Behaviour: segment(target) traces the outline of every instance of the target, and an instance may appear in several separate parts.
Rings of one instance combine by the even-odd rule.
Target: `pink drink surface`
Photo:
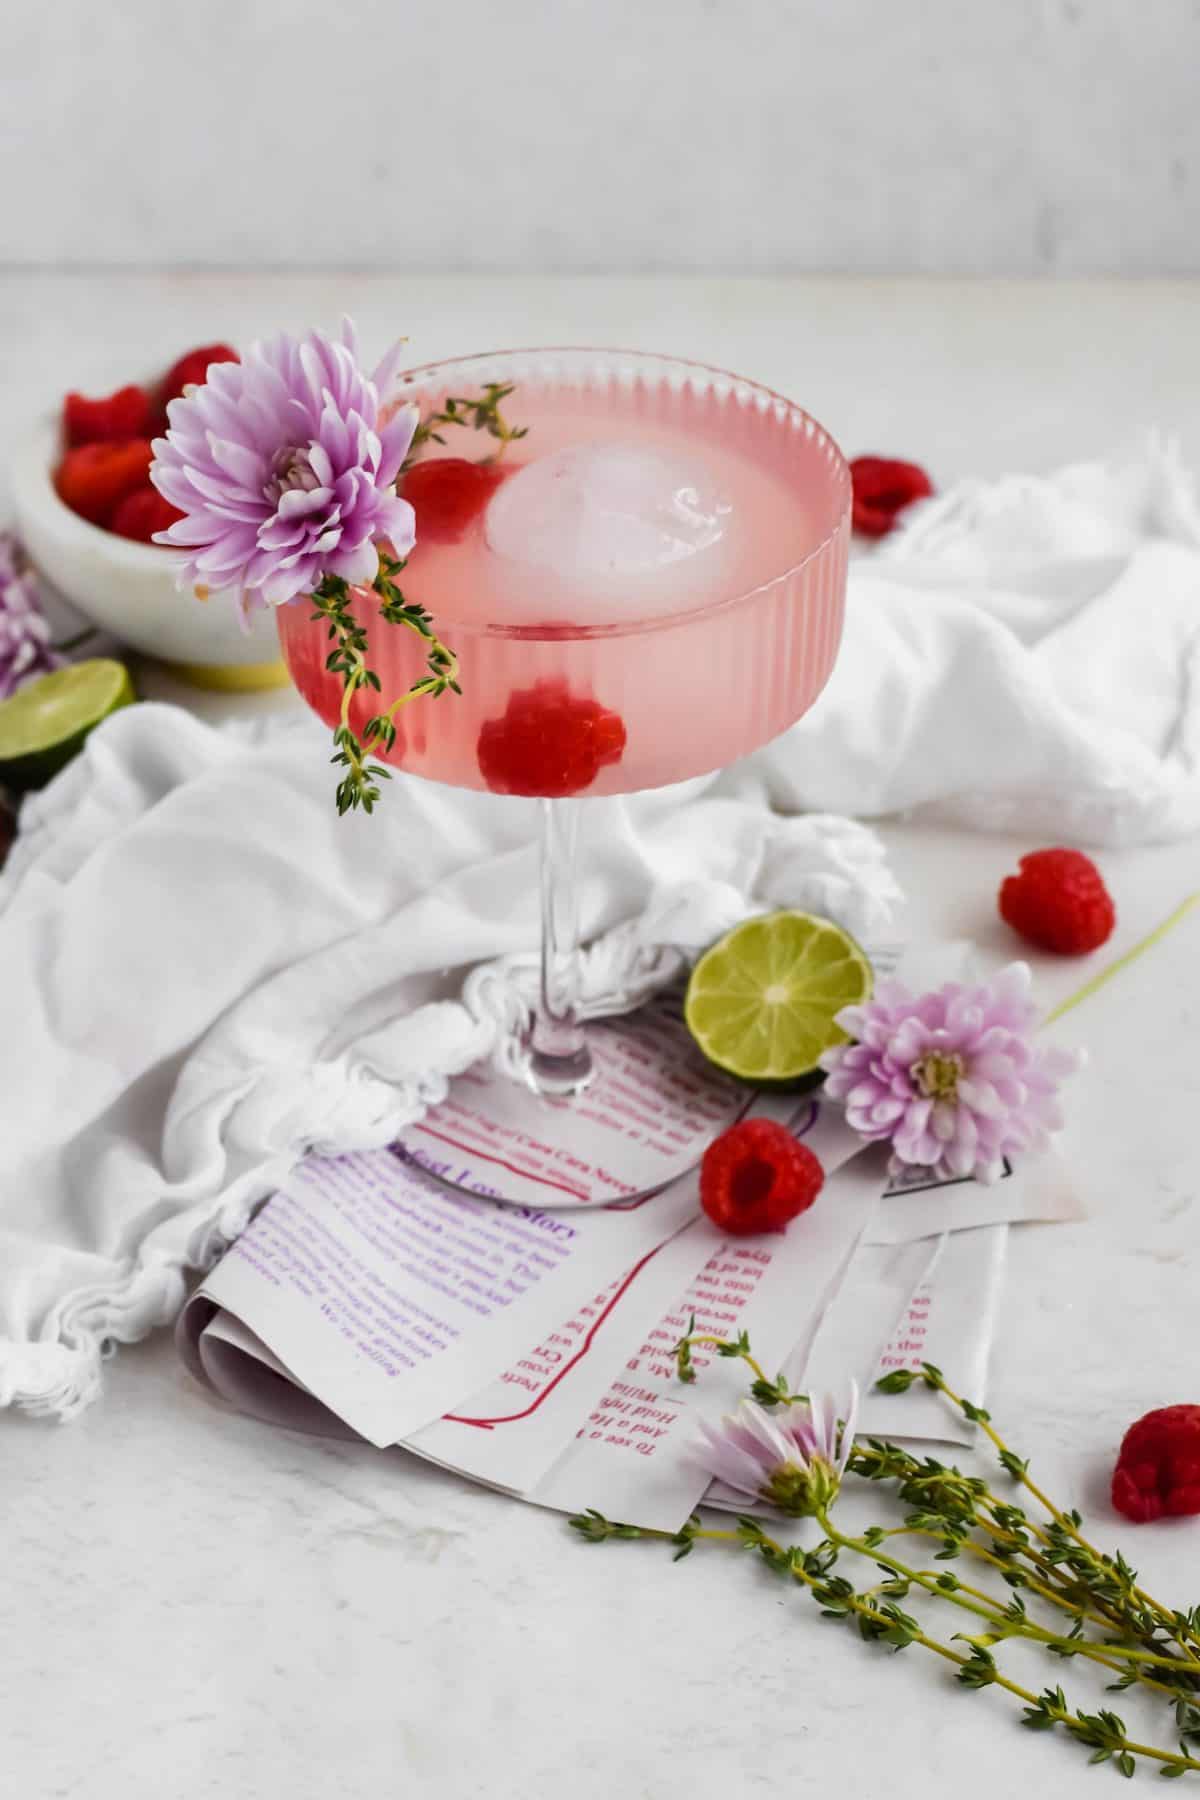
[[[727,765],[784,730],[811,705],[829,676],[840,635],[848,525],[843,464],[829,440],[793,409],[756,400],[744,384],[708,382],[701,370],[695,382],[640,379],[591,387],[533,376],[518,381],[504,414],[529,434],[505,448],[497,488],[455,541],[423,540],[419,505],[416,546],[399,580],[406,597],[428,609],[439,637],[459,656],[461,697],[419,698],[397,713],[397,743],[387,760],[413,773],[458,785],[522,793],[615,793],[656,786]],[[282,649],[300,693],[328,724],[337,721],[342,682],[325,671],[326,627],[299,601],[279,613]],[[413,633],[375,621],[369,624],[369,662],[382,681],[382,703],[392,700],[424,674],[424,647]],[[466,429],[427,449],[426,458],[486,455],[493,441]],[[444,385],[416,388],[423,415],[443,401]],[[358,695],[351,716],[359,730],[381,699]],[[353,610],[369,622],[374,596],[361,593]]]

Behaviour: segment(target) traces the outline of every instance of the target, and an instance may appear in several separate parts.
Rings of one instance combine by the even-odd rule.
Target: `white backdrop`
[[[2,0],[0,7],[0,264],[755,271],[1180,272],[1200,271],[1200,6],[1188,0],[110,0]]]

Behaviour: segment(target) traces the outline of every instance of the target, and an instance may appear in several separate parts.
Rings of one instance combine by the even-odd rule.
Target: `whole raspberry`
[[[1131,1426],[1124,1436],[1113,1476],[1111,1494],[1114,1508],[1133,1521],[1145,1522],[1164,1516],[1200,1515],[1200,1405],[1179,1404],[1151,1411]]]
[[[998,903],[1001,916],[1017,933],[1039,948],[1064,955],[1084,954],[1101,946],[1110,936],[1115,926],[1115,908],[1097,868],[1087,856],[1074,849],[1052,848],[1029,853],[1020,859],[1018,874],[1007,877],[1000,887]]]
[[[445,457],[419,463],[405,473],[401,495],[411,503],[416,514],[417,541],[448,543],[459,541],[504,478],[505,471],[493,465],[475,463],[463,458]]]
[[[934,487],[927,473],[918,465],[900,460],[869,455],[856,458],[850,464],[852,484],[852,524],[854,531],[864,536],[881,537],[888,534],[896,525],[899,513],[913,501],[933,495]]]
[[[622,718],[590,698],[570,695],[565,682],[546,682],[511,694],[503,717],[483,723],[477,742],[478,763],[488,788],[495,792],[521,796],[562,797],[583,791],[595,780],[601,768],[619,763],[627,742]]]
[[[109,528],[114,534],[145,543],[151,543],[155,532],[166,530],[184,515],[151,486],[147,484],[136,489],[119,502],[112,515]]]
[[[704,1210],[720,1231],[733,1236],[783,1230],[789,1221],[811,1207],[823,1185],[824,1173],[818,1158],[782,1125],[766,1118],[747,1118],[729,1128],[707,1148],[700,1166],[700,1199]]]
[[[74,448],[89,444],[150,437],[158,424],[156,408],[150,395],[140,386],[128,385],[103,398],[92,399],[75,392],[67,393],[62,416],[67,447]]]
[[[203,385],[206,381],[208,368],[215,363],[241,361],[238,352],[226,344],[219,343],[192,350],[177,360],[167,372],[160,391],[160,402],[164,408],[172,399],[180,397],[189,385]]]
[[[92,523],[107,528],[115,509],[126,496],[145,485],[154,453],[150,440],[135,439],[121,442],[99,442],[68,450],[60,462],[54,478],[56,490],[66,505]]]

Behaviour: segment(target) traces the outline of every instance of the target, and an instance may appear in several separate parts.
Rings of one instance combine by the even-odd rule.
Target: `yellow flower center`
[[[808,1464],[788,1463],[780,1464],[770,1474],[760,1490],[761,1498],[789,1515],[799,1517],[810,1516],[832,1504],[840,1489],[839,1473],[822,1456],[814,1454]]]
[[[957,1100],[958,1083],[964,1071],[963,1059],[956,1053],[934,1052],[929,1053],[911,1066],[910,1074],[922,1095],[933,1099],[953,1102]]]

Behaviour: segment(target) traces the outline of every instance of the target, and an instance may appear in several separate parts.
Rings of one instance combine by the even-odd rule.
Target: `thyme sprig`
[[[501,407],[515,390],[515,383],[487,383],[479,396],[448,396],[440,409],[431,414],[417,426],[405,465],[406,469],[427,442],[445,445],[444,430],[448,427],[463,427],[485,432],[499,444],[490,461],[499,460],[509,444],[527,435],[528,427],[512,427],[503,417]]]
[[[372,615],[388,625],[403,627],[425,639],[427,674],[365,721],[359,734],[350,723],[354,699],[361,689],[382,693],[381,679],[368,662],[369,640],[367,627],[352,608],[352,591],[346,580],[327,574],[312,593],[314,622],[325,621],[332,646],[324,667],[343,681],[332,763],[344,771],[335,792],[339,815],[360,808],[369,815],[380,798],[379,780],[390,779],[391,770],[372,758],[372,750],[385,755],[395,746],[397,713],[418,698],[436,698],[447,692],[461,695],[456,654],[435,635],[432,616],[418,604],[407,600],[396,579],[406,565],[381,546],[378,569],[370,589],[379,599]],[[401,475],[410,467],[415,453],[427,442],[445,443],[441,428],[452,425],[480,430],[499,442],[493,461],[501,456],[509,443],[525,436],[528,428],[509,425],[500,407],[515,389],[513,383],[489,383],[478,397],[453,396],[417,426]]]
[[[351,589],[343,579],[327,575],[313,592],[314,621],[325,620],[333,647],[326,659],[325,668],[342,679],[342,696],[331,761],[346,770],[335,792],[339,815],[360,807],[369,815],[380,796],[378,780],[390,778],[391,771],[370,759],[370,746],[377,744],[384,753],[395,745],[397,712],[420,696],[436,697],[448,690],[460,695],[455,654],[436,637],[430,615],[417,604],[408,602],[394,580],[405,564],[381,552],[378,572],[371,590],[380,597],[376,615],[387,624],[407,627],[426,641],[428,673],[378,713],[369,717],[358,735],[351,725],[352,704],[359,690],[383,690],[378,673],[368,665],[368,632],[351,607]]]
[[[751,1389],[752,1397],[764,1405],[787,1404],[804,1396],[792,1394],[782,1373],[773,1382],[751,1353],[748,1335],[744,1330],[734,1340],[723,1340],[713,1335],[696,1333],[694,1313],[690,1319],[687,1333],[679,1340],[673,1352],[678,1379],[688,1385],[697,1379],[692,1357],[693,1346],[712,1347],[720,1358],[737,1358],[746,1362],[754,1377]]]
[[[1022,1702],[1020,1723],[1030,1730],[1062,1732],[1128,1777],[1144,1758],[1169,1779],[1200,1771],[1200,1662],[1200,1607],[1170,1609],[1145,1591],[1124,1556],[1102,1552],[1085,1538],[1081,1514],[1059,1508],[1029,1474],[1029,1463],[1006,1444],[986,1411],[955,1392],[935,1365],[895,1372],[876,1384],[884,1393],[903,1393],[919,1382],[933,1389],[981,1430],[1009,1481],[1026,1492],[1045,1516],[1033,1517],[982,1478],[876,1438],[855,1442],[846,1473],[891,1488],[903,1512],[901,1523],[848,1534],[833,1523],[827,1503],[810,1508],[825,1537],[814,1549],[783,1545],[751,1517],[738,1518],[735,1531],[706,1527],[697,1513],[675,1534],[615,1523],[593,1510],[569,1521],[587,1542],[647,1537],[667,1540],[679,1561],[703,1541],[750,1550],[772,1570],[804,1586],[825,1616],[852,1621],[863,1639],[900,1651],[915,1644],[954,1666],[955,1678],[964,1689],[1000,1688]],[[1170,1707],[1179,1742],[1178,1752],[1132,1738],[1123,1720],[1107,1706],[1090,1712],[1069,1702],[1059,1685],[1035,1693],[1006,1675],[994,1652],[1012,1639],[1032,1642],[1054,1657],[1089,1664],[1114,1676],[1110,1690],[1137,1688]],[[728,1340],[695,1333],[693,1320],[674,1352],[681,1380],[696,1380],[693,1346],[747,1362],[760,1403],[787,1407],[800,1399],[781,1377],[772,1383],[752,1354],[746,1333]],[[963,1629],[946,1642],[904,1607],[921,1594],[953,1606],[966,1616]],[[907,1537],[937,1541],[932,1568],[896,1555],[894,1540]],[[879,1579],[861,1588],[835,1567],[843,1556],[870,1560]],[[984,1566],[975,1584],[944,1565],[965,1556]],[[982,1585],[990,1573],[1003,1585],[999,1594]]]

